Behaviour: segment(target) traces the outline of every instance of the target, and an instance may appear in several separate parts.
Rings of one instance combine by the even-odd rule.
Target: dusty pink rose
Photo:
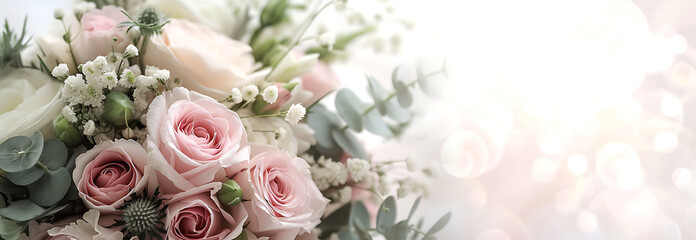
[[[302,101],[303,105],[308,106],[320,99],[322,97],[338,87],[340,85],[340,81],[338,77],[331,69],[328,65],[320,61],[317,64],[313,72],[302,75],[302,84],[304,89],[313,93],[313,96],[310,98]]]
[[[249,160],[249,149],[246,132],[238,115],[210,97],[179,87],[166,92],[155,98],[149,107],[147,116],[148,136],[147,142],[149,163],[158,171],[157,178],[163,193],[174,193],[190,189],[214,181],[222,182],[226,177],[241,170],[241,163]]]
[[[83,219],[79,219],[75,222],[63,227],[56,227],[48,230],[49,239],[53,240],[92,239],[123,239],[123,234],[119,231],[103,227],[99,223],[100,215],[99,211],[92,209],[87,212],[83,215]]]
[[[126,28],[117,26],[119,23],[128,21],[127,17],[120,11],[120,8],[112,6],[105,6],[100,9],[95,10],[85,13],[81,19],[81,24],[82,28],[79,34],[72,44],[77,62],[79,64],[93,59],[98,56],[106,56],[112,52],[112,47],[115,52],[123,52],[127,46],[132,42],[128,37],[126,33]],[[118,38],[116,42],[113,41],[114,38]]]
[[[122,205],[128,196],[143,189],[146,185],[146,180],[149,175],[149,168],[146,167],[147,161],[147,154],[140,144],[132,140],[121,140],[102,142],[90,150],[78,156],[75,161],[76,167],[73,173],[73,179],[79,192],[79,195],[88,208],[96,209],[102,212],[112,212]]]
[[[170,70],[172,78],[180,78],[183,87],[199,92],[217,99],[222,99],[227,96],[232,88],[236,87],[240,88],[247,85],[247,76],[254,71],[254,59],[251,53],[251,47],[243,43],[233,40],[226,36],[216,32],[203,25],[193,23],[186,20],[180,20],[174,19],[168,24],[164,26],[162,34],[153,37],[144,57],[146,64]]]
[[[290,155],[286,152],[264,145],[254,145],[254,152],[260,152],[250,160],[248,170],[240,172],[234,178],[240,185],[244,192],[244,198],[252,200],[243,203],[249,214],[249,222],[247,229],[259,236],[265,236],[274,239],[292,239],[301,234],[311,232],[313,228],[317,226],[326,208],[328,201],[321,193],[312,180],[308,165],[303,159]]]
[[[243,226],[248,216],[242,204],[231,206],[222,205],[218,200],[216,194],[221,188],[222,182],[213,182],[175,195],[168,201],[167,214],[165,221],[168,239],[221,239],[230,240],[240,235],[243,229]]]

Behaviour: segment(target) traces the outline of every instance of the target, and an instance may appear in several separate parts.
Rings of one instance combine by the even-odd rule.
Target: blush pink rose
[[[336,89],[340,85],[340,81],[338,77],[328,65],[320,61],[317,64],[313,72],[307,73],[302,76],[302,84],[304,89],[313,93],[313,96],[310,98],[302,101],[302,105],[308,106],[315,102],[330,92]]]
[[[114,141],[108,141],[100,143],[90,150],[78,156],[75,162],[76,167],[73,173],[73,178],[80,196],[87,207],[107,213],[112,212],[122,205],[128,196],[135,192],[141,191],[146,185],[149,174],[149,168],[146,167],[147,161],[147,153],[140,144],[132,140],[127,140],[122,139]]]
[[[283,88],[283,84],[279,83],[275,83],[272,85],[275,85],[278,89],[278,96],[276,100],[277,101],[272,104],[268,104],[263,108],[262,112],[266,113],[268,112],[269,113],[276,112],[280,110],[283,105],[291,99],[291,93],[287,89]]]
[[[95,10],[85,13],[81,19],[81,24],[82,28],[79,34],[74,40],[73,47],[77,63],[83,63],[93,59],[99,56],[106,56],[113,51],[118,52],[123,52],[127,46],[132,42],[128,37],[126,33],[126,28],[116,26],[120,23],[129,20],[120,10],[120,8],[112,6],[105,6],[100,9]],[[117,42],[112,40],[117,37]]]
[[[241,88],[249,84],[247,76],[253,72],[255,62],[251,52],[251,47],[212,30],[205,26],[184,20],[173,19],[170,23],[164,26],[161,35],[154,36],[144,56],[145,64],[170,70],[172,79],[180,78],[182,86],[217,99],[222,99],[228,95],[232,88],[236,87]]]
[[[174,193],[183,191],[215,181],[220,182],[241,169],[241,163],[248,161],[250,149],[248,145],[246,132],[238,115],[210,97],[179,87],[163,93],[154,99],[149,107],[147,115],[148,137],[147,142],[149,163],[158,171],[157,178],[163,193]]]
[[[165,221],[168,239],[221,239],[230,240],[240,235],[248,215],[242,204],[231,206],[222,205],[218,200],[216,194],[222,187],[222,182],[213,182],[208,184],[176,194],[168,201],[167,214]]]
[[[325,198],[313,182],[308,164],[302,159],[291,155],[287,152],[263,145],[254,145],[253,153],[259,152],[250,160],[248,169],[237,174],[234,178],[240,185],[244,192],[244,198],[252,200],[243,203],[249,214],[249,223],[246,229],[259,236],[265,236],[274,239],[292,239],[301,234],[311,232],[313,228],[317,226],[329,200]]]

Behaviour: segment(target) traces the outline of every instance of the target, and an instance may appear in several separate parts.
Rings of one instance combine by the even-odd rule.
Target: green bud
[[[223,204],[229,206],[233,206],[241,203],[243,196],[243,192],[241,188],[236,181],[230,179],[223,183],[221,189],[217,193],[218,200]]]
[[[276,45],[276,46],[265,54],[262,60],[263,65],[266,66],[273,66],[277,64],[281,59],[282,55],[287,51],[287,47],[280,45]]]
[[[53,121],[54,131],[56,137],[62,141],[66,146],[71,148],[76,147],[82,143],[83,136],[81,132],[77,128],[71,124],[61,115]]]
[[[105,120],[114,125],[118,127],[125,126],[129,122],[133,120],[134,105],[132,100],[125,94],[121,92],[110,92],[106,97],[104,104],[104,112],[103,116]]]
[[[256,99],[252,104],[252,112],[257,115],[267,114],[271,112],[264,112],[263,110],[268,104],[267,102],[263,100],[262,96],[259,94],[256,98]]]
[[[252,51],[252,55],[253,55],[256,61],[258,61],[262,60],[265,55],[276,45],[278,44],[277,40],[273,38],[264,41],[259,44],[257,44],[253,47]]]
[[[279,23],[285,18],[286,14],[286,10],[288,9],[288,5],[287,0],[271,0],[262,11],[260,20],[262,26],[271,26]]]
[[[291,83],[287,83],[282,86],[285,89],[289,91],[291,91],[300,83],[298,82],[289,82]]]

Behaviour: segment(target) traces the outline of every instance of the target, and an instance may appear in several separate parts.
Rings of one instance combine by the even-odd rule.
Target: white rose
[[[47,74],[37,70],[29,69],[8,69],[4,72],[0,73],[0,95],[4,99],[0,103],[0,143],[13,136],[22,135],[29,135],[38,130],[42,130],[45,137],[49,138],[53,135],[52,120],[59,115],[64,104],[60,96],[62,84],[54,80]]]
[[[306,124],[300,124],[292,125],[283,119],[278,117],[269,117],[265,118],[246,118],[242,120],[247,130],[248,140],[250,142],[270,145],[289,152],[292,155],[297,155],[308,150],[310,146],[316,143],[314,136],[314,131]],[[284,136],[276,140],[276,133],[272,132],[282,128],[285,129],[285,136]]]
[[[176,19],[185,19],[197,23],[203,24],[220,33],[230,36],[237,27],[235,19],[241,19],[246,9],[245,1],[221,0],[147,0],[143,6],[151,6],[162,12],[166,15]]]

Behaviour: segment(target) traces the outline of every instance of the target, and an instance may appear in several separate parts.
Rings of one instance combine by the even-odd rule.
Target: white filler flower
[[[358,182],[362,181],[365,176],[367,175],[370,170],[370,165],[368,161],[361,159],[357,159],[349,158],[351,159],[347,159],[346,165],[351,176],[354,181]]]
[[[270,86],[265,89],[264,90],[262,94],[263,100],[270,104],[271,104],[275,103],[278,97],[278,87],[274,85],[272,86]]]
[[[306,112],[306,110],[302,105],[298,104],[293,104],[289,109],[286,116],[285,120],[292,124],[296,124],[305,116]]]

